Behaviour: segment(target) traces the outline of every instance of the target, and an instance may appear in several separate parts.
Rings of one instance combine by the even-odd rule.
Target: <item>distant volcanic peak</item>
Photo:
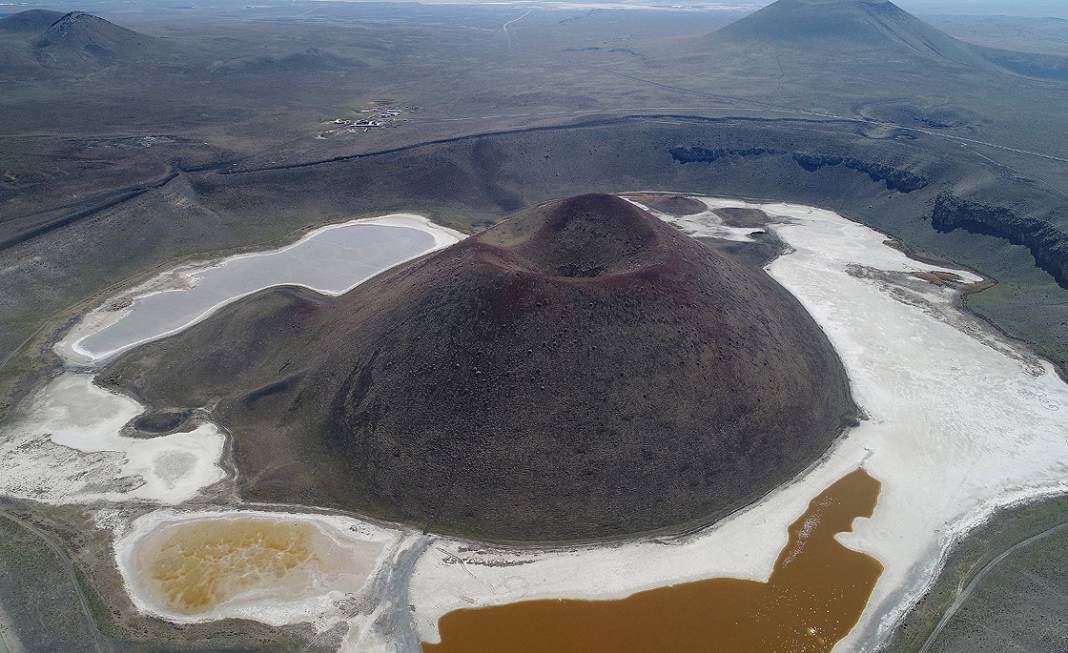
[[[524,267],[529,271],[552,277],[581,278],[603,277],[634,272],[662,261],[664,252],[662,244],[666,238],[674,237],[672,230],[650,214],[627,201],[613,195],[589,194],[552,202],[523,212],[475,238],[472,247],[487,246],[494,249],[499,261],[507,261],[510,267]]]
[[[80,21],[103,20],[91,14],[76,10],[65,14],[55,22],[54,26],[71,25]]]
[[[48,29],[49,33],[58,36],[66,35],[79,30],[86,29],[91,29],[93,24],[107,25],[119,29],[107,21],[87,13],[78,11],[73,11],[62,16],[51,24]]]
[[[834,41],[865,45],[871,47],[904,46],[912,50],[947,54],[964,47],[961,43],[915,17],[888,0],[780,0],[720,30],[719,35],[730,38],[754,39],[784,43],[813,40]]]
[[[900,22],[909,18],[908,14],[889,1],[870,2],[863,0],[780,0],[721,30],[723,34],[783,41],[833,37],[857,40],[871,38],[873,33],[880,33],[887,22]]]
[[[82,12],[76,11],[64,15],[50,25],[42,34],[37,44],[37,48],[63,47],[84,50],[93,55],[124,55],[148,45],[149,38],[141,34],[114,24],[102,18]]]
[[[142,35],[117,25],[97,16],[79,11],[74,11],[64,15],[50,25],[44,36],[59,37],[95,36],[109,38],[131,38],[142,39]]]

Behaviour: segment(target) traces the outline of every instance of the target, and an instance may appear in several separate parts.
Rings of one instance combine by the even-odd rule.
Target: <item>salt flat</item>
[[[144,410],[134,399],[110,392],[93,384],[91,374],[66,372],[42,388],[32,399],[29,409],[19,420],[0,430],[0,494],[57,504],[108,501],[147,501],[176,505],[193,498],[204,488],[222,480],[226,475],[219,463],[226,442],[223,435],[212,423],[202,423],[190,431],[146,439],[131,438],[120,434],[122,427]]]

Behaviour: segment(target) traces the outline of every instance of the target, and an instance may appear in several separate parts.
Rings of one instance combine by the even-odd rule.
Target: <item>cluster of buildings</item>
[[[391,126],[402,120],[400,117],[402,110],[397,108],[389,107],[373,107],[361,111],[369,116],[365,118],[353,119],[337,118],[330,123],[340,127],[355,128],[375,128]]]
[[[383,127],[386,123],[382,121],[371,119],[363,119],[351,120],[340,118],[331,121],[332,124],[344,127],[356,128],[361,127]]]
[[[352,134],[358,131],[367,132],[374,128],[380,128],[395,127],[409,119],[401,117],[403,113],[418,110],[415,106],[404,107],[376,101],[368,106],[360,109],[358,113],[361,117],[355,118],[335,118],[322,124],[330,126],[326,129],[319,131],[315,138],[322,139],[346,132]]]

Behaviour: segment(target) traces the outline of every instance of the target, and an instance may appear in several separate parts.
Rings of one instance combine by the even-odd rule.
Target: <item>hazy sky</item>
[[[1068,0],[895,0],[898,5],[911,12],[919,14],[926,13],[997,15],[1026,16],[1046,16],[1068,18]]]
[[[918,15],[949,14],[1026,16],[1034,17],[1044,16],[1068,19],[1068,0],[893,0],[903,8]],[[146,9],[153,6],[164,7],[180,4],[204,7],[219,6],[240,6],[244,4],[257,4],[257,0],[185,0],[177,4],[175,0],[0,0],[0,13],[9,13],[33,7],[46,7],[63,10],[78,8],[89,10],[107,8],[113,10],[129,10]],[[769,4],[772,0],[541,0],[548,3],[603,4],[607,3],[657,5],[699,5],[707,7],[719,6],[737,11],[742,8],[757,8]],[[420,0],[429,3],[442,2],[465,3],[499,2],[503,0]],[[259,0],[260,3],[275,5],[290,0]]]

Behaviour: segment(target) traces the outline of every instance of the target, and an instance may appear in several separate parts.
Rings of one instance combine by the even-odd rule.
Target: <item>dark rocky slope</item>
[[[38,33],[42,32],[65,15],[61,12],[38,9],[31,9],[0,18],[0,31],[20,33]]]
[[[335,301],[293,287],[268,291],[238,302],[177,337],[135,350],[106,369],[101,380],[132,391],[157,406],[187,408],[215,405],[218,418],[233,431],[239,483],[249,499],[341,506],[442,529],[505,539],[585,538],[649,530],[722,515],[782,483],[818,457],[855,414],[843,368],[821,330],[790,295],[759,269],[744,266],[695,242],[622,199],[593,194],[537,206],[465,242],[383,274]]]
[[[155,47],[162,47],[155,44],[155,39],[121,27],[101,18],[82,12],[71,12],[58,19],[43,32],[33,45],[36,58],[42,65],[73,69],[102,66],[122,61],[135,61],[151,55]]]

